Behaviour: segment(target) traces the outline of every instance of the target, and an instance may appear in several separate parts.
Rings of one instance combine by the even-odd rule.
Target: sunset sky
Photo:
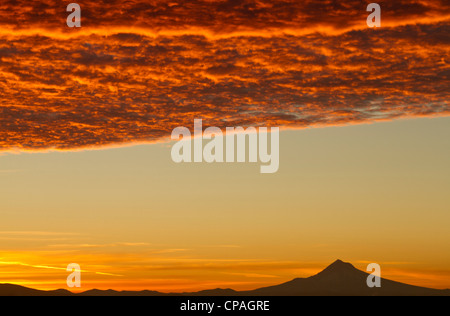
[[[82,291],[94,288],[126,290],[192,291],[215,288],[252,289],[312,275],[339,258],[363,270],[371,262],[380,263],[383,277],[412,284],[438,288],[450,288],[450,110],[450,4],[446,1],[378,1],[382,9],[382,28],[368,29],[366,6],[372,1],[258,1],[254,0],[218,1],[80,1],[82,27],[70,29],[66,24],[68,1],[3,1],[0,5],[0,283],[14,283],[41,289],[66,288],[66,267],[70,262],[82,265]],[[171,159],[170,133],[177,126],[193,127],[193,119],[203,119],[203,126],[280,126],[280,170],[274,174],[259,174],[259,164],[175,164]]]

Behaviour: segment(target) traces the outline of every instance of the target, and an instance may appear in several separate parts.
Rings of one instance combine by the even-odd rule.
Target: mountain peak
[[[347,262],[342,261],[342,260],[339,259],[335,261],[330,265],[329,266],[329,267],[334,266],[353,266],[353,265]]]
[[[321,272],[322,274],[325,273],[340,273],[344,271],[358,271],[351,263],[345,262],[339,259],[337,260],[331,264]]]

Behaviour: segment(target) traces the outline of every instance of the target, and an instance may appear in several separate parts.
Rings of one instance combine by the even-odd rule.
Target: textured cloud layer
[[[449,115],[450,67],[450,5],[440,1],[412,1],[380,2],[383,14],[382,29],[369,29],[366,25],[366,2],[356,1],[255,1],[191,1],[184,3],[161,1],[78,1],[82,8],[82,28],[70,30],[66,25],[65,4],[55,4],[51,1],[4,1],[0,6],[0,150],[21,149],[33,150],[58,149],[75,149],[125,143],[155,141],[166,138],[175,126],[192,126],[194,118],[204,118],[204,124],[222,127],[241,125],[301,127],[365,122],[411,116]]]

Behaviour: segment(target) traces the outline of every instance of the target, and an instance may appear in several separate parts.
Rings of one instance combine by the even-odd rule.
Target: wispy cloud
[[[67,241],[72,240],[81,236],[81,234],[68,232],[57,232],[35,231],[0,231],[0,240],[4,240],[31,241],[39,242],[58,241]]]
[[[121,242],[116,242],[114,243],[97,244],[93,243],[74,243],[56,244],[52,244],[47,246],[47,247],[54,248],[58,248],[62,249],[67,248],[71,249],[86,248],[100,248],[121,247],[119,246],[128,247],[146,247],[152,245],[149,243],[143,243]]]
[[[41,269],[42,269],[62,270],[66,271],[67,267],[57,267],[44,265],[30,264],[22,262],[8,261],[0,261],[0,265],[16,265],[34,268]],[[93,273],[102,275],[115,276],[121,276],[121,275],[103,272],[98,272],[80,269],[79,272],[88,273]]]
[[[22,236],[73,236],[80,235],[79,233],[67,232],[61,232],[41,231],[0,231],[0,235]]]

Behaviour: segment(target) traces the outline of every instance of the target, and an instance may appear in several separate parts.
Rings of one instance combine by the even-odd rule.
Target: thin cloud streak
[[[60,267],[56,267],[44,265],[38,265],[12,261],[0,261],[0,265],[16,265],[41,269],[63,270],[66,271],[67,268]],[[102,275],[115,276],[123,276],[121,275],[108,273],[102,272],[97,272],[86,270],[80,269],[82,270],[77,270],[77,271],[85,273],[93,273]]]

